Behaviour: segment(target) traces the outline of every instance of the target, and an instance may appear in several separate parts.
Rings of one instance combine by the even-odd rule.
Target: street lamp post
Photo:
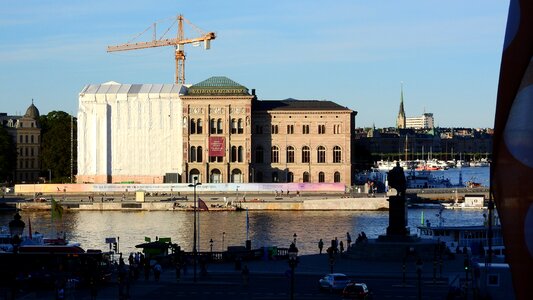
[[[293,242],[296,246],[297,237],[297,234],[295,233],[294,233],[293,238]]]
[[[225,240],[225,234],[227,233],[223,232],[222,235],[222,251],[226,251],[224,250]]]
[[[422,299],[421,282],[422,284],[421,279],[423,263],[421,259],[419,258],[416,263],[416,267],[418,280],[418,299],[420,300]]]
[[[291,282],[290,295],[290,299],[293,300],[294,298],[294,285],[295,269],[298,263],[298,250],[295,244],[293,243],[292,242],[288,250],[288,252],[289,259],[288,263],[291,270]]]
[[[213,252],[213,243],[214,243],[213,239],[210,239],[209,244],[210,242],[210,252]]]
[[[196,206],[197,206],[196,200],[197,202],[196,195],[196,187],[202,183],[197,182],[197,176],[193,176],[193,183],[188,185],[189,187],[193,187],[193,213],[194,217],[193,234],[193,262],[194,270],[193,281],[196,282],[197,262],[197,221],[196,223],[197,217],[197,210]]]

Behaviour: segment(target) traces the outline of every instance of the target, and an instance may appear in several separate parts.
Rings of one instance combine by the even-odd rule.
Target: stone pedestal
[[[389,200],[389,225],[386,231],[387,236],[398,236],[405,237],[409,235],[409,230],[407,227],[407,207],[405,203],[405,196],[390,196],[388,202]]]

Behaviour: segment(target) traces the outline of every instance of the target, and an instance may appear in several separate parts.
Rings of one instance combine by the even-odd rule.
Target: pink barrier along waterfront
[[[192,190],[187,183],[151,184],[139,184],[130,183],[126,184],[21,184],[15,185],[15,193],[21,194],[50,193],[88,193],[95,192],[99,193],[116,192],[133,192],[137,191],[156,192],[189,192]],[[264,193],[289,192],[293,193],[300,192],[335,192],[333,193],[345,192],[346,188],[344,184],[340,183],[203,183],[197,186],[197,192],[255,192]]]

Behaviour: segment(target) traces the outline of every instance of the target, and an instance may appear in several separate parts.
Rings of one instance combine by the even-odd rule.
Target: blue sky
[[[394,127],[399,105],[401,81],[404,87],[404,103],[407,116],[420,116],[424,111],[434,113],[436,125],[443,127],[493,127],[499,69],[509,1],[498,0],[442,1],[431,0],[335,1],[244,1],[143,1],[139,0],[121,1],[82,0],[59,1],[17,1],[1,0],[0,6],[0,112],[11,114],[24,113],[33,98],[42,115],[57,109],[76,115],[78,94],[86,84],[97,84],[113,80],[122,83],[172,83],[174,76],[173,47],[166,47],[111,53],[106,52],[106,46],[124,43],[159,19],[158,34],[162,34],[170,24],[170,19],[180,13],[204,31],[213,31],[218,35],[207,52],[201,47],[186,46],[186,82],[194,84],[212,76],[226,76],[251,89],[255,87],[259,99],[270,100],[285,98],[331,100],[358,112],[356,122],[358,127]],[[194,36],[194,32],[186,27],[186,36]],[[151,40],[150,32],[139,40]]]

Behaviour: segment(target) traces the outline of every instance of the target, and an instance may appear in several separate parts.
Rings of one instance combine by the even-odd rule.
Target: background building
[[[16,147],[17,156],[16,157],[16,166],[13,177],[15,182],[26,183],[36,183],[39,179],[40,171],[41,131],[39,121],[40,116],[39,111],[33,103],[27,108],[26,113],[22,116],[9,116],[5,113],[0,113],[0,121],[3,127],[7,129],[8,134],[11,136]]]
[[[418,117],[407,117],[405,122],[406,126],[405,128],[420,129],[433,129],[434,127],[434,121],[433,114],[431,113],[424,113],[422,116]]]

